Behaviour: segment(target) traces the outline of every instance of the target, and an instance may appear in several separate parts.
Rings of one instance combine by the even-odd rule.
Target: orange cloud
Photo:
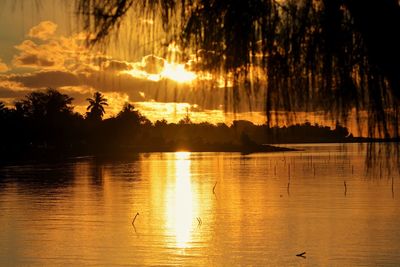
[[[42,40],[47,40],[54,35],[55,32],[57,28],[57,24],[53,23],[55,22],[47,21],[42,21],[36,26],[32,27],[29,31],[28,36],[32,38],[36,38]]]
[[[152,55],[149,55],[144,57],[140,63],[136,63],[136,65],[137,69],[145,72],[149,74],[158,74],[162,72],[165,62],[165,61],[163,58]]]
[[[117,60],[111,60],[113,59],[105,61],[102,65],[103,69],[107,71],[113,71],[118,72],[131,70],[132,68],[132,67],[128,62]]]
[[[152,55],[148,55],[142,58],[141,62],[131,63],[132,68],[121,72],[132,76],[137,78],[146,79],[151,81],[158,82],[163,80],[167,80],[173,81],[177,83],[190,83],[194,81],[198,78],[197,74],[187,69],[186,66],[187,64],[182,63],[178,63],[173,61],[170,62],[163,58]]]
[[[1,58],[0,59],[0,73],[3,72],[7,72],[9,69],[7,65],[3,62]]]
[[[19,45],[15,46],[16,49],[20,51],[20,54],[14,56],[13,63],[14,67],[19,67],[42,68],[47,69],[64,68],[65,54],[63,54],[63,50],[56,41],[49,42],[39,45],[34,42],[30,40],[25,40]]]

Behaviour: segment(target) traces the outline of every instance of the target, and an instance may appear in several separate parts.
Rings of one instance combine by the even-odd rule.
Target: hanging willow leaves
[[[308,111],[321,112],[344,124],[354,112],[360,124],[364,117],[368,117],[368,135],[399,136],[398,120],[399,116],[400,76],[400,42],[397,38],[400,19],[400,8],[398,0],[378,0],[372,1],[350,0],[254,0],[250,1],[236,0],[151,0],[144,1],[126,0],[76,0],[79,13],[85,27],[94,37],[90,41],[95,44],[106,40],[112,31],[117,30],[129,10],[159,18],[165,31],[170,32],[174,28],[173,38],[183,46],[202,57],[202,68],[232,77],[233,83],[226,92],[231,95],[234,103],[242,101],[238,92],[242,90],[249,96],[258,90],[264,90],[267,121],[271,124],[274,113],[281,112],[286,113],[288,119],[298,111]],[[251,73],[261,69],[267,83],[262,83]]]

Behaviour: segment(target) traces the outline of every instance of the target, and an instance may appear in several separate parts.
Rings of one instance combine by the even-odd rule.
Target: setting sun
[[[185,65],[184,64],[172,63],[165,62],[163,71],[161,72],[161,76],[169,79],[179,83],[189,83],[195,80],[197,76],[194,72],[189,71],[185,69]]]
[[[184,63],[169,62],[161,58],[156,57],[159,60],[164,61],[162,66],[159,66],[158,72],[154,73],[155,72],[149,72],[145,70],[146,66],[143,62],[135,64],[136,63],[130,63],[132,69],[128,70],[121,71],[120,73],[124,74],[128,74],[136,78],[144,79],[150,81],[157,82],[164,79],[168,79],[174,81],[178,83],[190,83],[194,81],[197,77],[197,73],[187,70]]]

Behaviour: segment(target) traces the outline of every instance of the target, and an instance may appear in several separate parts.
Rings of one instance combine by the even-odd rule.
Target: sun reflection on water
[[[192,226],[193,226],[193,219],[196,218],[197,208],[197,202],[194,196],[191,181],[191,173],[190,166],[191,168],[190,152],[176,152],[174,165],[175,169],[175,184],[167,188],[167,205],[166,209],[167,223],[167,228],[173,232],[170,234],[175,236],[176,246],[179,248],[186,248],[190,247]]]

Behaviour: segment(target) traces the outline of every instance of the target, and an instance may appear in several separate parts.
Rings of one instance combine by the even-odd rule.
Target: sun
[[[185,68],[185,64],[183,64],[164,62],[164,67],[161,73],[161,76],[169,79],[179,83],[190,83],[194,81],[197,77],[196,73],[189,71]]]
[[[129,74],[130,76],[155,82],[158,82],[165,79],[171,80],[178,83],[185,84],[191,83],[200,78],[197,73],[186,69],[186,64],[183,63],[171,62],[161,58],[158,58],[163,64],[157,68],[157,72],[149,72],[146,68],[146,63],[143,59],[141,63],[129,63],[132,69],[120,71],[120,74]]]

